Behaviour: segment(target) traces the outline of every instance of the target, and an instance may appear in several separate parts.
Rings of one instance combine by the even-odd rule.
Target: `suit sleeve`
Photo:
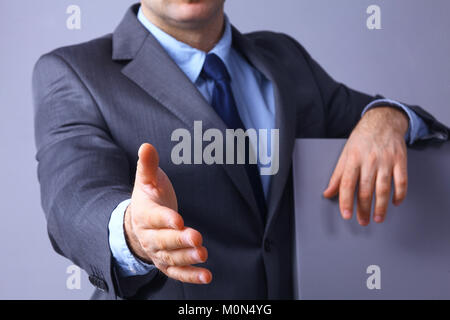
[[[326,113],[327,138],[347,138],[360,119],[364,108],[371,103],[379,99],[384,99],[382,95],[371,96],[349,88],[343,84],[336,81],[320,66],[298,42],[291,37],[287,36],[299,49],[306,60],[309,66],[321,95],[322,100]],[[411,109],[425,122],[431,132],[439,132],[443,135],[429,140],[442,141],[442,136],[448,139],[450,131],[448,127],[439,122],[430,114],[420,107],[406,105]]]
[[[116,145],[108,132],[107,126],[96,104],[87,88],[67,62],[54,53],[41,57],[35,67],[33,75],[33,91],[35,111],[35,137],[37,149],[38,177],[40,183],[42,207],[45,213],[49,237],[55,251],[69,259],[88,273],[90,281],[98,288],[106,292],[109,298],[114,298],[118,295],[122,295],[114,271],[108,235],[108,225],[111,214],[117,205],[131,196],[130,166],[125,153]]]

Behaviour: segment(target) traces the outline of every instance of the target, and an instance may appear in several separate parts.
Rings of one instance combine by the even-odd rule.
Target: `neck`
[[[224,31],[225,22],[223,11],[218,12],[217,16],[213,17],[207,21],[203,21],[200,23],[192,24],[188,23],[170,22],[169,23],[160,17],[152,13],[152,11],[142,6],[144,16],[156,26],[179,41],[185,43],[194,48],[207,52],[213,49],[216,44],[218,43],[222,36]]]

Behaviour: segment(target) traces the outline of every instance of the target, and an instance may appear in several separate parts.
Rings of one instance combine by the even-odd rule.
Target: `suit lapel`
[[[282,62],[269,52],[255,46],[253,42],[241,34],[237,30],[233,28],[233,43],[238,50],[246,57],[253,66],[272,82],[274,88],[275,102],[275,128],[279,130],[279,170],[277,174],[272,177],[269,193],[267,201],[268,214],[265,232],[267,232],[276,214],[278,206],[286,186],[288,176],[291,172],[292,156],[295,138],[295,128],[296,122],[294,100],[291,95],[295,90],[294,86],[283,73],[284,68],[281,64]]]
[[[178,118],[192,131],[194,127],[194,121],[202,121],[203,129],[215,128],[225,133],[226,127],[222,120],[208,103],[194,85],[170,57],[155,38],[144,28],[136,18],[137,7],[133,6],[114,33],[113,38],[113,60],[131,60],[122,70],[122,73],[135,83]],[[234,184],[251,208],[253,213],[260,217],[257,205],[250,182],[246,176],[245,168],[241,165],[221,165],[224,169]],[[170,141],[170,137],[166,138]]]

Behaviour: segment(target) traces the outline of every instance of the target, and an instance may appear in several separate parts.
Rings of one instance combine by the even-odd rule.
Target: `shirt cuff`
[[[127,245],[124,232],[124,215],[128,206],[131,202],[131,198],[120,203],[112,213],[111,216],[108,227],[109,231],[109,245],[114,259],[116,270],[120,277],[127,277],[147,274],[152,271],[157,269],[154,265],[148,264],[135,257]]]
[[[409,127],[405,137],[406,142],[410,145],[414,144],[415,141],[423,139],[428,139],[433,136],[425,122],[412,110],[406,106],[401,103],[394,100],[388,99],[379,99],[375,100],[365,107],[362,113],[362,116],[369,110],[373,108],[383,106],[387,106],[397,108],[403,110],[407,115],[409,119]]]

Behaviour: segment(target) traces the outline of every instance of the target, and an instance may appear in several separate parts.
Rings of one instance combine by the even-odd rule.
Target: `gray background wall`
[[[66,269],[72,263],[53,252],[47,237],[44,216],[41,210],[36,170],[30,78],[33,65],[40,55],[57,47],[87,40],[111,32],[119,22],[128,6],[137,1],[127,0],[20,0],[1,0],[0,5],[0,37],[1,41],[0,60],[0,193],[1,212],[0,233],[0,299],[81,299],[90,297],[92,287],[83,273],[81,290],[67,290],[66,285]],[[377,93],[406,102],[422,105],[447,124],[450,124],[450,0],[280,0],[276,1],[254,0],[227,0],[227,12],[234,25],[244,32],[264,29],[288,33],[301,42],[332,76],[354,88],[373,94]],[[372,4],[380,5],[382,12],[382,30],[368,30],[366,26],[366,8]],[[82,14],[81,30],[68,30],[66,8],[73,4],[80,6]]]

